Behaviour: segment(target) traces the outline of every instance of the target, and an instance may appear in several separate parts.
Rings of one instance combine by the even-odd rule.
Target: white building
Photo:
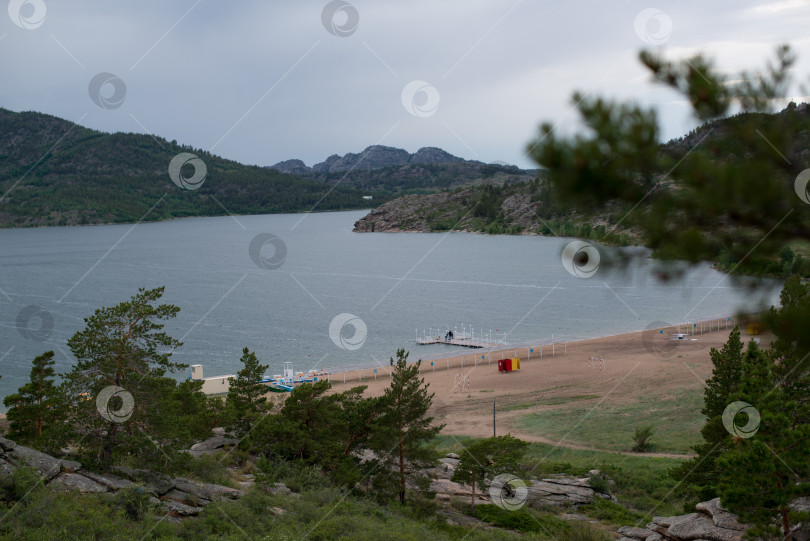
[[[209,377],[207,378],[203,377],[203,367],[199,364],[191,365],[191,381],[198,381],[202,380],[203,384],[201,390],[204,394],[209,395],[223,394],[228,392],[231,380],[236,378],[236,375],[228,375]]]

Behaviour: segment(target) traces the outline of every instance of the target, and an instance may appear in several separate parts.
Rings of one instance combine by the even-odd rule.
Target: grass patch
[[[560,405],[572,402],[599,398],[599,395],[575,395],[577,396],[559,397],[552,397],[540,398],[532,402],[524,403],[508,404],[498,408],[501,412],[525,409],[537,406]]]
[[[629,525],[644,524],[648,523],[651,519],[652,515],[642,513],[632,510],[626,508],[621,505],[600,497],[596,497],[592,503],[585,505],[579,507],[579,511],[590,517],[607,522],[617,527]]]
[[[494,505],[477,505],[475,514],[478,519],[495,525],[501,528],[510,529],[525,534],[536,534],[536,539],[545,539],[557,541],[609,541],[614,538],[608,533],[600,530],[587,523],[569,522],[548,513],[541,513],[525,508],[509,512]]]
[[[453,452],[458,454],[469,444],[474,442],[475,440],[469,436],[444,435],[440,434],[430,442],[430,446],[439,454],[443,456],[447,453]]]
[[[513,510],[506,510],[491,504],[479,504],[475,509],[475,515],[478,519],[495,525],[499,527],[513,530],[523,533],[541,533],[557,538],[559,533],[570,528],[569,523],[550,514],[535,514],[524,508]]]
[[[703,405],[703,389],[685,389],[677,398],[663,398],[652,395],[641,397],[632,403],[613,406],[603,404],[594,410],[591,406],[580,406],[562,407],[549,411],[528,414],[516,420],[517,427],[522,430],[555,439],[565,439],[574,443],[610,450],[630,450],[633,444],[633,431],[640,426],[654,425],[655,434],[650,441],[650,452],[691,453],[691,446],[698,442],[704,419],[700,411]]]

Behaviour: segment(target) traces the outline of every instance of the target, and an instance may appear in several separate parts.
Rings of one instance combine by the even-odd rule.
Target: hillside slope
[[[368,208],[372,203],[361,196],[368,194],[347,186],[328,187],[323,184],[262,167],[243,165],[206,152],[149,135],[99,132],[53,116],[32,112],[17,113],[0,108],[0,227],[63,225],[144,221],[154,221],[176,217],[287,212]],[[195,190],[183,189],[171,181],[167,168],[174,157],[183,152],[194,154],[204,162],[207,172],[201,186]],[[182,168],[183,177],[191,177],[195,172],[191,164]],[[375,200],[385,199],[384,194],[374,192]]]
[[[384,231],[476,231],[489,233],[536,234],[589,238],[617,244],[633,243],[636,239],[634,232],[623,226],[624,218],[631,209],[628,205],[617,203],[601,214],[591,215],[560,207],[544,190],[543,171],[539,171],[537,180],[510,184],[466,187],[446,190],[436,194],[403,196],[383,203],[355,224],[355,232]],[[801,123],[802,128],[793,144],[795,148],[783,149],[788,154],[810,158],[810,108],[806,104],[792,105],[776,114],[746,113],[702,125],[685,136],[661,145],[660,153],[674,163],[697,147],[712,160],[724,161],[744,159],[746,155],[745,145],[730,135],[741,125],[765,126],[782,121],[786,115]],[[672,181],[662,169],[654,173],[654,186],[666,190],[674,189]]]

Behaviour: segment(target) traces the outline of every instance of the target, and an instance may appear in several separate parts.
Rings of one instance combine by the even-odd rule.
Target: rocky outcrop
[[[52,480],[64,469],[70,471],[79,469],[81,465],[77,462],[60,460],[44,453],[19,445],[12,441],[0,436],[0,460],[6,462],[0,468],[0,476],[11,475],[20,467],[29,467],[34,469],[48,481]]]
[[[477,203],[482,197],[480,189],[476,187],[465,187],[454,191],[444,191],[434,193],[402,196],[387,202],[372,210],[367,215],[356,222],[354,228],[354,232],[428,232],[436,230],[475,231],[480,225],[474,211]],[[529,233],[537,231],[540,221],[542,202],[532,200],[532,195],[524,188],[515,188],[518,192],[505,197],[498,210],[502,217],[501,223],[504,228],[519,228],[522,232]]]
[[[595,497],[602,497],[615,501],[614,497],[608,494],[596,493],[589,483],[588,478],[577,478],[568,476],[540,479],[526,480],[527,491],[526,504],[534,507],[559,506],[576,506],[591,503]],[[459,455],[452,453],[447,453],[434,467],[424,470],[424,473],[431,479],[430,490],[436,493],[437,500],[446,501],[454,497],[470,497],[472,487],[450,480],[459,463]],[[477,503],[490,503],[490,499],[488,489],[480,490],[476,490]],[[598,470],[593,470],[598,474]]]
[[[538,480],[531,480],[528,489],[528,504],[535,506],[555,505],[553,506],[582,505],[591,503],[595,496],[595,492],[586,479],[581,479],[569,477],[562,477]]]
[[[216,434],[210,438],[201,442],[192,445],[188,452],[190,454],[196,458],[205,454],[213,454],[226,448],[238,444],[240,440],[226,436],[225,434]]]
[[[88,477],[78,473],[71,473],[65,472],[59,474],[50,482],[50,486],[52,487],[78,491],[83,493],[102,492],[108,492],[110,489],[106,486]]]
[[[722,507],[719,498],[697,504],[696,512],[685,515],[669,517],[656,517],[644,528],[626,526],[618,529],[618,533],[624,536],[621,541],[742,541],[748,526],[738,521],[737,516]],[[801,540],[810,539],[810,529],[798,524],[793,533],[793,540]],[[802,502],[797,500],[793,506],[801,506]]]
[[[454,156],[439,148],[433,147],[420,148],[414,155],[402,149],[380,145],[373,145],[358,153],[348,153],[342,156],[336,154],[330,156],[325,160],[310,167],[306,166],[303,161],[296,159],[282,161],[270,167],[281,172],[299,175],[309,175],[323,173],[338,173],[356,169],[366,171],[413,164],[438,164],[453,163],[465,161],[461,158]]]
[[[272,169],[274,169],[284,173],[298,175],[308,175],[312,170],[302,161],[298,159],[290,159],[278,163],[272,166]]]
[[[113,467],[114,473],[101,473],[85,471],[79,462],[58,459],[49,455],[21,445],[0,436],[0,480],[13,476],[18,469],[25,467],[31,468],[39,473],[43,483],[54,490],[68,490],[83,493],[112,493],[131,486],[137,486],[154,498],[154,503],[159,504],[165,512],[175,517],[195,516],[207,505],[215,501],[233,500],[244,496],[245,492],[230,487],[196,482],[182,477],[174,478],[144,470],[121,467]],[[222,435],[217,435],[218,441],[229,440]]]
[[[379,145],[374,145],[367,148],[358,154],[348,153],[342,157],[336,155],[330,156],[327,160],[312,167],[313,172],[324,173],[342,172],[352,169],[369,170],[409,164],[411,156],[406,150]]]
[[[410,163],[415,164],[426,164],[449,163],[464,161],[463,159],[452,155],[441,149],[436,147],[422,147],[410,157]]]

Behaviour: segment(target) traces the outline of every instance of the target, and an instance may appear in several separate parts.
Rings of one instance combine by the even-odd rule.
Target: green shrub
[[[651,447],[648,441],[654,432],[654,427],[651,425],[643,427],[637,427],[634,432],[633,437],[635,443],[631,450],[637,452],[645,452],[649,451]]]
[[[593,526],[588,523],[576,522],[571,524],[571,528],[561,532],[561,535],[556,538],[560,541],[610,541],[614,538],[610,534]]]
[[[516,510],[507,510],[492,504],[482,504],[475,507],[475,516],[480,520],[494,524],[500,527],[509,529],[524,533],[542,533],[556,537],[561,532],[567,530],[571,526],[565,521],[548,514],[533,514],[528,510],[524,508]]]
[[[21,501],[38,487],[38,485],[42,485],[42,477],[38,470],[28,467],[21,467],[15,471],[12,475],[3,479],[2,484],[2,489],[5,499],[13,501]]]
[[[609,493],[609,484],[607,479],[600,475],[592,475],[588,480],[589,485],[598,493],[607,494]]]
[[[579,507],[579,510],[583,512],[590,517],[605,521],[617,526],[632,524],[645,521],[648,517],[640,513],[628,509],[617,503],[601,497],[595,497],[592,503]]]
[[[181,464],[173,473],[192,478],[207,483],[222,485],[227,486],[232,486],[232,480],[228,467],[232,465],[235,460],[233,454],[224,455],[221,452],[214,455],[203,455],[199,457],[190,457]]]
[[[325,487],[331,485],[328,478],[319,467],[286,461],[281,458],[262,459],[256,466],[256,482],[260,485],[271,485],[275,483],[282,483],[292,490],[296,492]]]
[[[150,496],[142,487],[136,486],[129,486],[117,491],[112,498],[112,505],[122,510],[129,519],[133,521],[142,521],[148,511],[153,505],[150,500]]]

